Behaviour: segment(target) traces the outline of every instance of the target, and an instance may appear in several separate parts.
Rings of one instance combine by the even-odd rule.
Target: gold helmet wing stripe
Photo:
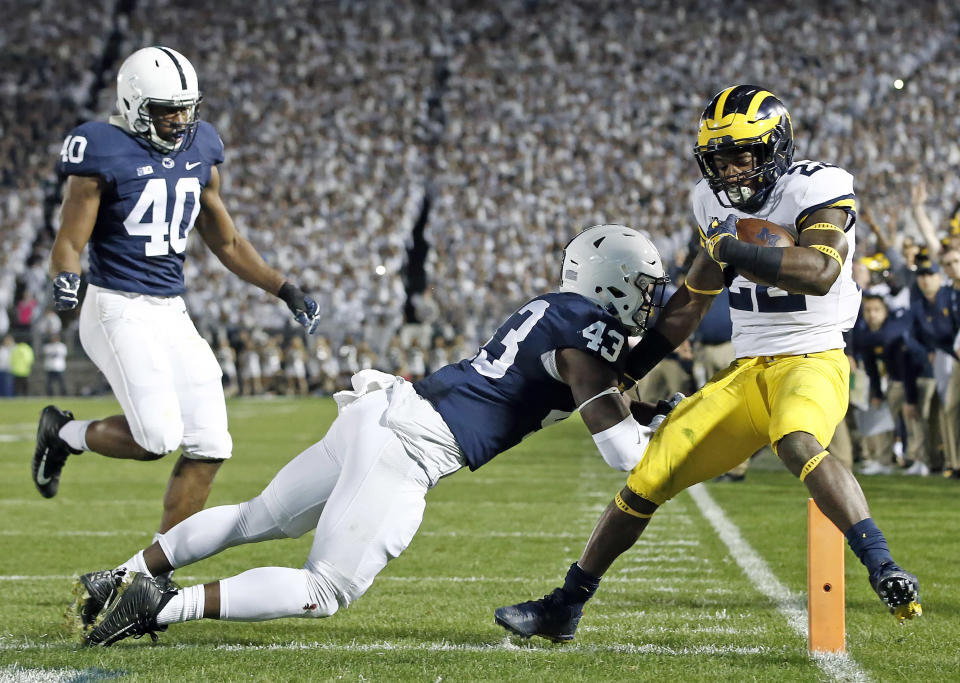
[[[776,97],[770,92],[765,90],[761,90],[754,95],[750,102],[749,106],[745,115],[748,121],[753,121],[757,114],[762,103],[769,97]]]
[[[726,101],[730,93],[734,90],[736,86],[734,86],[723,91],[718,98],[713,117],[712,118],[717,121],[721,121],[723,118],[723,113]]]
[[[745,119],[744,114],[733,114],[727,116],[727,121],[705,121],[698,134],[697,144],[700,148],[709,144],[713,139],[728,137],[735,141],[762,139],[776,127],[780,121],[780,117],[753,122]]]

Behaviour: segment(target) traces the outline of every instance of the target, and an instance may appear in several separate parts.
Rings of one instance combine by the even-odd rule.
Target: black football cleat
[[[126,572],[121,570],[102,570],[88,573],[81,576],[75,581],[73,591],[74,601],[68,612],[69,619],[79,630],[82,636],[88,633],[94,626],[98,617],[104,608],[117,595],[117,589],[121,586]]]
[[[82,452],[72,448],[59,436],[59,429],[66,423],[74,419],[73,414],[69,411],[63,411],[50,404],[42,410],[39,421],[35,451],[32,460],[32,478],[37,488],[44,497],[51,498],[57,494],[61,472],[68,455]]]
[[[571,604],[564,599],[562,589],[558,588],[551,593],[538,600],[530,601],[495,609],[495,622],[513,634],[526,638],[537,636],[559,643],[572,641],[582,614],[582,603]]]
[[[919,601],[919,585],[917,577],[894,564],[886,564],[870,578],[871,585],[884,603],[902,625],[906,620],[922,616],[922,608]]]
[[[140,638],[147,633],[155,643],[157,639],[156,631],[166,631],[166,626],[157,624],[156,619],[163,607],[177,594],[177,590],[165,590],[159,587],[153,579],[140,572],[128,572],[117,590],[117,594],[104,610],[103,616],[92,630],[82,638],[85,646],[107,647],[118,641],[128,637]]]

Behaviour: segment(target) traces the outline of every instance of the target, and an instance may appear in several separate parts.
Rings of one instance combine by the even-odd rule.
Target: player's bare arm
[[[284,282],[283,276],[265,263],[251,243],[238,232],[220,194],[220,176],[218,167],[212,167],[210,180],[200,196],[201,208],[196,221],[196,227],[204,241],[221,262],[232,272],[244,280],[276,296]]]
[[[53,278],[63,272],[81,274],[80,256],[92,233],[96,220],[100,204],[102,180],[95,176],[86,176],[70,175],[67,179],[61,211],[61,226],[52,248],[49,272]]]
[[[619,391],[619,377],[611,365],[578,349],[567,348],[556,351],[557,370],[564,382],[569,386],[575,402],[577,406],[583,406],[580,412],[585,423],[592,435],[605,430],[623,421],[630,413],[624,400]]]
[[[844,230],[848,217],[846,213],[839,209],[827,209],[815,212],[806,220],[799,238],[798,247],[789,247],[784,250],[777,286],[791,293],[819,295],[826,294],[840,275],[843,262],[848,254],[848,245]]]
[[[658,363],[692,334],[708,311],[715,297],[724,288],[723,271],[717,264],[702,251],[694,259],[683,286],[677,289],[664,306],[653,328],[647,331],[643,338],[631,351],[626,363],[625,378],[630,381],[639,381]]]
[[[712,260],[735,266],[739,274],[756,283],[775,286],[792,294],[826,295],[839,276],[848,250],[844,228],[848,216],[842,209],[826,208],[811,214],[802,225],[798,245],[780,248],[746,243],[737,239],[736,217],[732,214],[721,222],[716,220],[704,232],[704,250]]]

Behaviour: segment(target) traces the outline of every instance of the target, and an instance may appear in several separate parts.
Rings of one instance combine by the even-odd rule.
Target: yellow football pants
[[[680,403],[657,430],[642,459],[629,475],[627,486],[636,494],[659,505],[690,486],[722,474],[746,459],[764,445],[775,444],[786,435],[798,431],[811,433],[824,447],[829,443],[848,406],[849,380],[849,362],[840,348],[806,355],[768,356],[738,359],[695,394]]]

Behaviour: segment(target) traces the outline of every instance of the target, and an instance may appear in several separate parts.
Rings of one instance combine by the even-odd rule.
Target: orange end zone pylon
[[[809,647],[811,652],[831,652],[842,653],[847,651],[846,636],[845,588],[843,578],[843,565],[844,541],[843,534],[820,510],[811,497],[807,502],[807,612],[809,620]]]
[[[808,587],[808,645],[811,652],[845,653],[845,622],[844,535],[822,512],[811,497],[808,501],[807,567]]]

